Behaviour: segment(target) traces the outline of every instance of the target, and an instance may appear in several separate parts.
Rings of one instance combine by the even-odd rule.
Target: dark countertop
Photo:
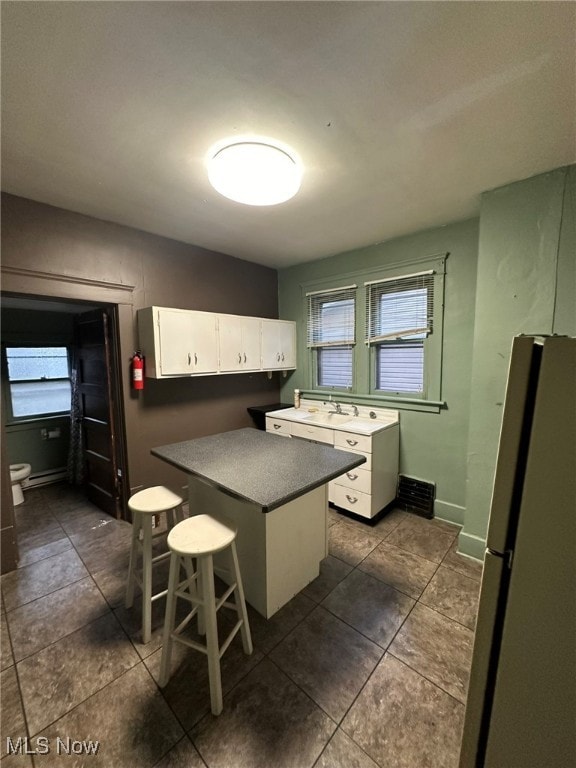
[[[268,512],[326,483],[330,480],[365,462],[364,456],[335,449],[331,447],[294,438],[283,437],[251,428],[250,427],[151,449],[152,454],[185,472],[196,476],[229,495],[251,502],[261,507],[263,512]]]

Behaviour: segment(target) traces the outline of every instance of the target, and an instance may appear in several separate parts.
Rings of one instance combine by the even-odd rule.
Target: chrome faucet
[[[353,411],[353,414],[356,418],[359,414],[359,411],[357,407],[358,406],[353,405],[352,407]]]
[[[328,412],[330,413],[342,415],[348,415],[348,413],[342,410],[342,405],[338,402],[333,402],[333,403],[335,410],[332,410]]]

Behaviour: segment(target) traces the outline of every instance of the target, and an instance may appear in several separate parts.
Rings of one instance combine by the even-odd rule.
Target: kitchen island
[[[238,530],[237,546],[246,599],[262,615],[269,618],[296,594],[319,575],[319,563],[328,553],[328,503],[327,482],[364,462],[363,456],[302,440],[292,440],[251,428],[245,428],[151,449],[152,454],[188,474],[190,514],[206,513],[232,521]]]

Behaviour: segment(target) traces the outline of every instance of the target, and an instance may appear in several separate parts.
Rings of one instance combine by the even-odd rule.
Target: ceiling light
[[[275,205],[286,201],[294,196],[300,188],[302,172],[299,164],[287,149],[264,142],[255,140],[247,140],[228,144],[211,153],[208,162],[208,176],[211,184],[222,195],[232,200],[249,205],[260,206]]]

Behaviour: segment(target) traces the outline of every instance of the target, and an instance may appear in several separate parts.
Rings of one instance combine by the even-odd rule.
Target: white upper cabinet
[[[260,370],[261,322],[259,318],[230,315],[218,315],[219,357],[219,371],[226,372]]]
[[[139,344],[145,359],[145,376],[153,378],[199,375],[295,368],[296,361],[295,338],[295,323],[291,321],[277,321],[252,317],[158,307],[148,307],[138,311]]]
[[[159,348],[159,372],[165,376],[188,374],[215,373],[218,369],[217,340],[217,326],[215,314],[193,311],[183,311],[167,309],[158,309],[157,321]]]
[[[279,320],[262,319],[262,368],[266,370],[281,369],[281,370],[292,369],[296,367],[296,337],[295,322]]]

